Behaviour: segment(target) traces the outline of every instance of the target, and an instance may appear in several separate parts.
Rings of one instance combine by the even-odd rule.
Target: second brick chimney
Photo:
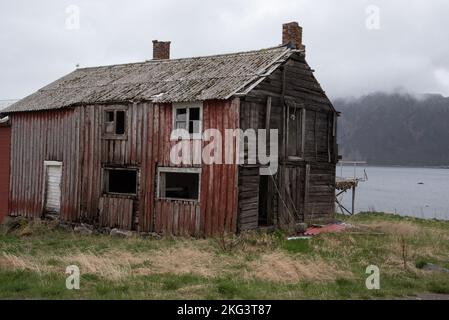
[[[170,41],[162,42],[164,41],[153,40],[153,60],[161,60],[170,59],[170,46],[171,42]]]
[[[292,22],[284,24],[283,23],[282,38],[282,44],[285,45],[290,44],[294,49],[305,50],[305,46],[302,43],[302,29],[297,22]]]

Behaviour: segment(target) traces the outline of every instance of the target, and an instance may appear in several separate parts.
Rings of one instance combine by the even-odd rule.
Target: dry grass
[[[220,265],[217,260],[214,254],[205,251],[201,251],[195,248],[187,246],[183,246],[178,248],[165,250],[156,253],[155,255],[147,256],[145,260],[150,263],[151,267],[140,267],[135,271],[139,274],[160,274],[164,273],[179,274],[194,274],[206,277],[216,276],[220,270],[217,270]]]
[[[239,241],[239,245],[234,247],[225,254],[221,251],[211,250],[211,241],[200,240],[196,241],[181,240],[168,247],[162,247],[157,250],[142,252],[132,252],[124,250],[114,249],[101,254],[77,251],[55,256],[41,256],[37,258],[33,256],[4,254],[0,258],[0,267],[10,269],[52,273],[58,273],[63,272],[66,266],[73,264],[78,265],[82,273],[93,274],[103,278],[118,280],[132,276],[166,274],[182,275],[189,274],[210,278],[225,276],[241,276],[244,280],[252,279],[283,283],[296,283],[303,280],[324,282],[333,281],[339,277],[354,278],[354,274],[350,270],[350,259],[357,248],[357,242],[351,234],[343,232],[337,236],[333,235],[322,235],[320,241],[312,245],[313,251],[332,256],[338,256],[338,268],[334,261],[317,256],[294,256],[279,249],[279,243],[272,235],[248,233],[243,235]],[[403,222],[393,224],[381,221],[365,226],[358,227],[394,235],[393,240],[402,237],[410,237],[424,231],[411,223]],[[389,244],[389,253],[385,258],[385,265],[394,268],[399,268],[403,262],[401,255],[401,242],[394,241]],[[371,261],[361,258],[360,263],[367,264]],[[50,259],[57,262],[52,264],[46,263]],[[431,248],[426,248],[429,254],[433,252]],[[137,239],[127,239],[129,243]],[[247,259],[249,255],[255,256],[251,259]]]
[[[42,265],[41,265],[33,259],[29,257],[24,257],[18,256],[11,254],[3,253],[0,257],[0,267],[1,269],[24,270],[31,271],[39,273],[45,271]]]
[[[378,222],[370,224],[369,227],[371,229],[378,232],[383,232],[390,235],[400,236],[407,237],[416,237],[420,235],[425,231],[423,228],[409,222],[400,222],[392,223],[388,221],[381,221],[383,222]]]
[[[219,277],[227,274],[232,275],[243,272],[243,278],[263,280],[286,283],[293,283],[303,280],[330,281],[340,276],[351,276],[349,272],[338,271],[336,267],[326,262],[322,258],[302,259],[289,255],[279,250],[273,252],[261,254],[257,259],[247,262],[245,251],[232,255],[227,255],[199,250],[191,246],[184,245],[179,247],[162,250],[152,253],[133,253],[116,250],[99,255],[89,252],[85,253],[79,252],[67,255],[35,258],[30,256],[3,254],[0,258],[0,268],[19,270],[27,270],[42,273],[59,273],[64,272],[66,266],[74,264],[78,266],[82,273],[94,274],[103,278],[114,280],[123,279],[130,276],[137,275],[172,274],[178,275],[191,274],[207,278]],[[56,261],[56,265],[47,263],[49,259]],[[253,251],[253,245],[248,250]]]
[[[79,267],[82,275],[96,275],[83,285],[92,285],[93,297],[98,295],[96,285],[100,286],[100,292],[107,290],[113,298],[115,293],[114,285],[123,285],[137,297],[199,298],[210,297],[231,298],[238,297],[263,298],[282,293],[283,298],[311,297],[317,295],[322,298],[339,296],[343,290],[355,290],[364,296],[368,294],[364,288],[365,270],[368,265],[374,264],[379,266],[382,276],[382,286],[387,288],[386,281],[392,281],[387,295],[405,292],[399,286],[404,283],[407,294],[413,291],[415,282],[419,293],[436,282],[439,289],[444,283],[433,274],[416,268],[416,261],[429,262],[444,266],[448,255],[449,227],[405,220],[393,221],[379,217],[362,217],[347,219],[354,227],[347,231],[335,234],[322,234],[309,240],[288,241],[279,233],[270,234],[248,233],[219,240],[207,239],[200,240],[176,238],[168,238],[160,240],[143,239],[136,237],[125,239],[112,239],[106,236],[84,236],[62,233],[56,230],[48,230],[42,225],[23,236],[19,229],[12,234],[0,234],[0,278],[18,280],[8,272],[15,271],[37,274],[36,289],[43,283],[40,279],[65,278],[65,267],[73,264]],[[53,284],[58,288],[64,285],[64,281]],[[277,293],[268,292],[270,287],[277,288]],[[404,268],[404,247],[406,251],[405,257],[407,268]],[[101,287],[102,283],[108,283],[107,288]],[[306,281],[310,286],[301,286]]]
[[[304,259],[295,258],[283,252],[277,251],[275,252],[263,255],[256,261],[250,263],[246,272],[245,275],[248,278],[285,283],[296,283],[303,280],[316,281],[323,282],[328,281],[332,281],[339,277],[353,277],[350,272],[338,270],[336,267],[320,258]]]
[[[19,255],[3,253],[0,257],[0,269],[25,270],[42,273],[59,273],[64,272],[66,266],[74,264],[78,266],[82,273],[94,274],[104,278],[116,280],[125,278],[134,275],[173,274],[179,275],[192,274],[204,277],[215,277],[227,272],[235,264],[244,260],[243,254],[238,256],[226,256],[216,252],[197,249],[193,241],[190,245],[182,243],[169,248],[162,248],[156,251],[146,252],[132,252],[116,249],[100,254],[89,252],[69,252],[57,256],[53,255],[42,255],[38,257],[23,254]],[[53,263],[47,264],[50,259]]]

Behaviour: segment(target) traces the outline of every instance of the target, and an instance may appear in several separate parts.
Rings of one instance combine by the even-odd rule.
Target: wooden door
[[[47,213],[54,213],[59,214],[61,205],[61,190],[62,168],[62,162],[45,162],[45,184],[44,211]]]
[[[304,221],[305,213],[307,209],[308,189],[307,174],[308,176],[308,165],[296,166],[284,166],[280,168],[279,185],[280,183],[279,219],[280,226],[284,226]]]

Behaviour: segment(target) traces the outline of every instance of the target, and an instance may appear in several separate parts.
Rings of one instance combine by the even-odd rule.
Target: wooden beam
[[[305,153],[306,129],[306,115],[307,113],[305,107],[302,111],[302,116],[301,135],[301,157],[303,158],[305,157]]]
[[[315,155],[315,159],[316,161],[318,157],[318,153],[317,136],[317,116],[318,114],[315,110],[314,125],[314,141]]]
[[[352,190],[352,206],[351,211],[352,213],[350,214],[354,215],[355,209],[355,193],[356,187],[357,186],[353,185]]]
[[[282,123],[282,157],[283,159],[287,158],[286,139],[286,133],[287,129],[286,125],[286,119],[288,115],[288,112],[286,112],[285,95],[286,86],[285,79],[285,69],[283,66],[282,71],[282,91],[281,96],[282,116],[283,114]]]
[[[268,132],[269,129],[270,130],[271,111],[272,99],[272,97],[270,96],[267,97],[266,110],[266,119],[265,128]],[[267,139],[269,136],[267,131]]]
[[[303,209],[304,218],[305,220],[307,213],[308,215],[308,211],[309,193],[309,184],[310,168],[310,164],[306,164],[305,177],[304,197],[304,211]]]

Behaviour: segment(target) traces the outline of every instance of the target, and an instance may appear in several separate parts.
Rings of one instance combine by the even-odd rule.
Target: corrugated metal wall
[[[61,193],[61,217],[66,220],[77,220],[80,197],[79,187],[80,167],[79,150],[80,146],[79,135],[80,122],[74,110],[65,110],[63,111],[35,112],[31,113],[19,113],[11,115],[12,134],[11,167],[10,215],[19,215],[27,217],[40,217],[43,211],[44,187],[44,161],[63,161]]]
[[[10,156],[11,134],[11,130],[9,126],[0,127],[0,224],[8,213],[9,195],[9,190],[10,182],[9,184],[10,164]]]

